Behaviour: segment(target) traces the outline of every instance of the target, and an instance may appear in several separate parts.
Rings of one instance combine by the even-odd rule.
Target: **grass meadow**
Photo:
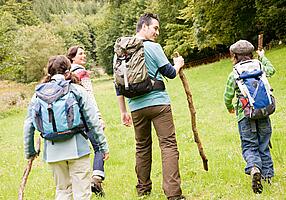
[[[264,189],[262,194],[253,194],[250,177],[244,174],[245,163],[242,157],[237,122],[235,116],[228,113],[223,103],[223,93],[227,77],[232,68],[231,62],[228,58],[219,62],[184,70],[189,82],[197,114],[197,124],[200,137],[209,162],[209,172],[204,171],[203,167],[191,129],[190,116],[185,94],[179,77],[166,82],[168,92],[171,98],[179,151],[180,151],[180,169],[183,193],[187,198],[200,200],[205,199],[286,199],[286,129],[285,125],[286,117],[286,104],[285,100],[286,88],[286,68],[285,64],[286,47],[269,51],[265,54],[272,62],[278,72],[269,80],[273,88],[277,103],[277,110],[271,117],[273,130],[272,141],[273,148],[271,151],[274,162],[275,176],[271,186],[263,182]],[[138,199],[135,188],[136,183],[135,164],[135,145],[133,128],[127,128],[120,124],[120,115],[111,77],[103,77],[93,81],[96,99],[107,126],[106,133],[110,148],[110,159],[105,163],[106,175],[104,186],[106,194],[105,200],[129,200]],[[23,107],[7,107],[8,103],[3,101],[1,106],[0,125],[0,199],[7,200],[17,199],[18,190],[23,172],[27,162],[24,158],[23,149],[23,134],[22,129],[26,111],[27,100],[22,102]],[[54,199],[55,187],[51,171],[48,166],[42,160],[41,156],[33,164],[24,193],[25,199],[38,200]],[[153,156],[152,173],[153,189],[150,197],[143,197],[147,200],[162,200],[166,199],[162,189],[161,158],[156,134],[153,133]],[[18,87],[12,84],[10,91],[19,90],[24,99],[30,99],[34,85]],[[0,89],[1,98],[8,93]],[[101,198],[93,196],[92,200]]]

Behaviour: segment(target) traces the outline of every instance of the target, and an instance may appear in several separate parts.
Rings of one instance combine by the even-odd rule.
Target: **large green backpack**
[[[114,83],[120,94],[126,97],[130,98],[142,95],[147,93],[153,90],[164,90],[165,88],[163,81],[156,80],[157,71],[153,79],[148,75],[148,71],[146,65],[145,66],[144,51],[143,40],[139,39],[135,37],[121,37],[116,40],[114,47],[115,54],[113,66],[114,78]]]

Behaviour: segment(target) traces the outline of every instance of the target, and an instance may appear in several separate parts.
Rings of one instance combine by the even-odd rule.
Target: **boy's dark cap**
[[[230,50],[232,53],[239,54],[249,54],[253,52],[254,51],[254,47],[251,43],[246,40],[240,40],[230,46]]]

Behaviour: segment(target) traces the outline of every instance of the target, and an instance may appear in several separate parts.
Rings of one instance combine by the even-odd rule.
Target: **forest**
[[[73,45],[80,45],[84,47],[88,55],[88,68],[103,67],[107,74],[112,74],[113,45],[116,39],[121,36],[134,35],[138,17],[145,12],[153,12],[158,14],[160,18],[160,35],[157,42],[162,45],[166,53],[170,58],[174,51],[178,51],[185,58],[185,62],[206,58],[215,55],[227,53],[230,45],[240,39],[246,39],[257,45],[257,34],[264,33],[264,44],[270,48],[286,42],[286,0],[280,0],[177,0],[68,0],[0,0],[0,80],[13,80],[19,82],[27,83],[40,80],[43,75],[48,58],[53,55],[60,54],[66,54],[67,49]]]

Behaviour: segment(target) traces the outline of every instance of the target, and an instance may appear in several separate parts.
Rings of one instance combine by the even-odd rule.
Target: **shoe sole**
[[[103,188],[95,185],[92,185],[91,187],[91,191],[97,196],[104,197],[105,195]]]
[[[263,189],[263,187],[261,181],[261,175],[260,173],[256,173],[253,175],[252,182],[252,188],[254,193],[258,194],[262,193]]]

